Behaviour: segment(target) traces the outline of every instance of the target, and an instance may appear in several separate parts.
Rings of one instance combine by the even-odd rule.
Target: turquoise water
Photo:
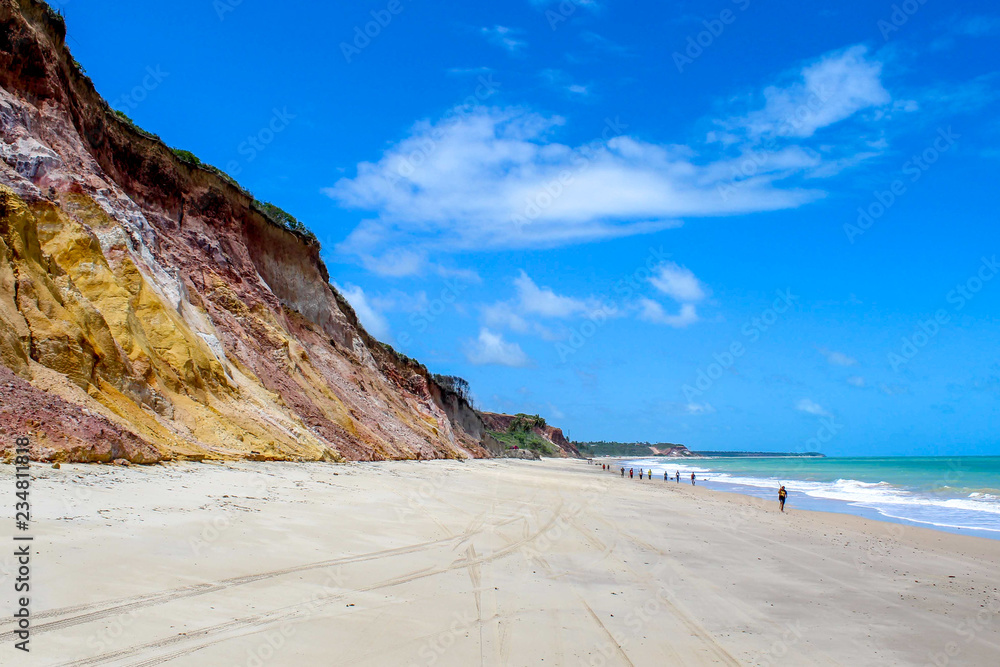
[[[711,487],[775,499],[779,484],[784,484],[790,493],[789,504],[805,508],[845,512],[962,532],[967,532],[1000,539],[1000,457],[867,457],[845,458],[768,457],[764,458],[693,458],[675,459],[651,458],[626,460],[620,465],[653,470],[655,478],[662,480],[664,469],[672,476],[680,470],[682,480],[690,484],[690,473],[695,472],[699,481]]]

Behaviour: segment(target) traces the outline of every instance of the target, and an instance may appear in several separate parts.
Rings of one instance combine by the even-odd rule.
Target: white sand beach
[[[629,481],[578,460],[344,464],[240,463],[131,466],[64,465],[58,470],[35,465],[30,655],[13,650],[13,623],[5,613],[0,663],[40,665],[519,665],[996,665],[1000,651],[1000,542],[831,514],[795,510],[780,514],[775,503],[659,480]],[[4,609],[13,609],[12,557],[2,559]]]

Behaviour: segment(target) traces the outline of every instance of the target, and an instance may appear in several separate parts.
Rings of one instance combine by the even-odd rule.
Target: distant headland
[[[589,442],[573,442],[583,457],[617,456],[626,457],[672,457],[676,458],[685,457],[804,457],[823,458],[824,454],[817,452],[761,452],[739,451],[693,451],[683,444],[671,443],[629,442],[606,441],[593,441]]]

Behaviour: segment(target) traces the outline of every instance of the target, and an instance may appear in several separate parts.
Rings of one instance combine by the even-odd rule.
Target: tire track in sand
[[[51,610],[37,614],[34,618],[46,618],[96,609],[91,612],[33,626],[33,633],[41,634],[97,620],[111,615],[129,612],[147,607],[164,604],[180,599],[205,595],[264,580],[301,572],[350,564],[361,563],[388,557],[413,553],[453,542],[460,543],[475,535],[474,529],[463,534],[408,546],[294,566],[287,568],[225,579],[220,581],[176,588],[159,592]],[[13,630],[0,634],[0,640],[12,639],[15,635]],[[503,521],[498,525],[505,525],[522,520],[519,516]],[[481,526],[481,519],[476,527]]]
[[[553,511],[552,518],[526,539],[520,540],[487,556],[478,555],[473,558],[461,559],[443,567],[426,569],[413,572],[378,583],[323,598],[314,602],[301,602],[286,606],[261,614],[256,614],[186,633],[63,664],[62,667],[85,667],[133,657],[146,651],[154,651],[197,639],[208,638],[234,631],[238,633],[220,640],[225,640],[256,633],[276,624],[309,619],[316,609],[306,611],[301,608],[310,605],[316,608],[327,606],[342,599],[348,595],[393,587],[424,578],[492,561],[504,557],[537,538],[554,524],[563,506],[561,502]],[[135,665],[150,667],[202,649],[219,640],[214,640],[161,656],[153,656]],[[515,521],[524,519],[518,516]]]

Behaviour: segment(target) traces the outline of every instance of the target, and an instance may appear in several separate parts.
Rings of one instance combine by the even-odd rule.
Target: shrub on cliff
[[[175,148],[171,148],[171,151],[184,163],[194,166],[202,166],[202,163],[199,158],[189,151]]]
[[[537,452],[541,455],[550,456],[554,456],[558,454],[558,449],[553,445],[532,430],[515,430],[512,424],[506,432],[492,431],[487,432],[504,445],[506,449],[512,449],[515,445],[520,449],[525,449]]]
[[[263,215],[277,225],[290,231],[296,232],[304,236],[310,243],[318,245],[318,239],[314,233],[303,223],[283,209],[269,202],[261,202],[255,199],[253,203],[254,208]]]
[[[527,432],[537,428],[545,428],[546,424],[546,420],[538,415],[530,415],[522,413],[518,413],[508,428],[509,432]]]

